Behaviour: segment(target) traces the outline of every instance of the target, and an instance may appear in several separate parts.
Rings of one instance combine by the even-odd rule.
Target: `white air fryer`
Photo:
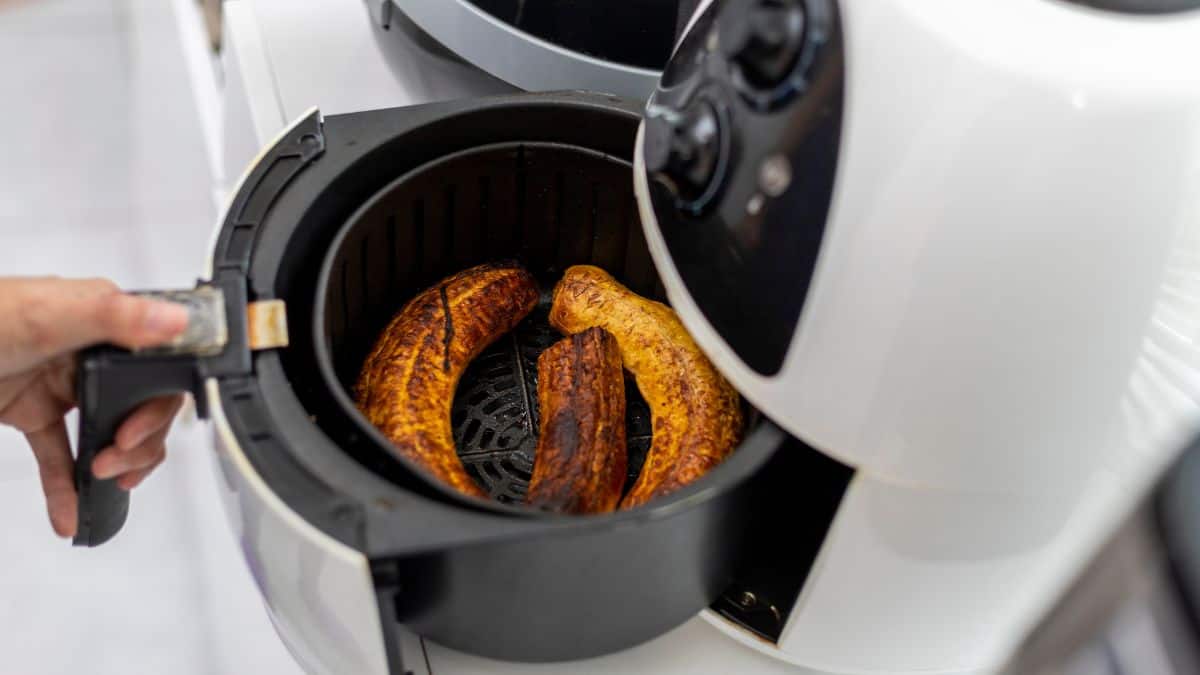
[[[704,4],[691,21],[646,106],[605,93],[524,94],[328,116],[314,110],[292,124],[248,169],[225,213],[200,290],[174,295],[207,320],[171,351],[93,351],[81,363],[81,468],[138,400],[169,390],[189,390],[213,421],[228,513],[279,634],[312,673],[403,673],[422,656],[398,628],[465,652],[512,661],[567,661],[620,651],[656,637],[698,614],[730,639],[807,673],[983,673],[998,671],[1163,470],[1200,415],[1200,0],[731,0]],[[535,412],[522,386],[530,359],[555,336],[533,321],[485,354],[460,384],[452,416],[461,459],[497,503],[468,502],[397,457],[352,405],[346,389],[375,333],[411,294],[470,264],[517,257],[546,285],[569,264],[598,263],[643,295],[668,300],[696,340],[747,402],[747,437],[725,463],[682,491],[635,510],[575,519],[521,510],[536,440]],[[125,523],[128,495],[82,469],[78,473],[81,545],[107,542]],[[631,400],[630,438],[648,443],[645,411]],[[420,25],[420,1],[395,0]]]
[[[637,151],[636,190],[649,245],[672,305],[703,349],[748,400],[787,431],[856,470],[819,555],[777,642],[745,641],[790,662],[839,673],[974,672],[996,668],[1092,547],[1197,420],[1200,308],[1200,2],[1015,0],[727,1],[709,5],[696,19],[649,104]]]

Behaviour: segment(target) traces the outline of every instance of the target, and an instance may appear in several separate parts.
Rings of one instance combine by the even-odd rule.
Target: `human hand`
[[[112,282],[100,279],[0,278],[0,422],[23,432],[36,458],[51,525],[60,537],[74,536],[77,525],[77,502],[73,474],[74,464],[63,415],[75,406],[75,351],[95,343],[110,343],[131,349],[164,343],[184,332],[189,317],[184,306],[123,294]],[[148,401],[128,417],[116,433],[114,444],[97,455],[91,467],[98,479],[117,478],[117,484],[128,491],[141,482],[165,457],[165,438],[173,418],[182,403],[182,396],[169,396]]]

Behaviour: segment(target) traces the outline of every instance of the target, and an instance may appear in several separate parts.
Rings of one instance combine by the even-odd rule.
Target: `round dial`
[[[722,147],[720,116],[712,103],[699,98],[680,111],[661,110],[647,117],[644,145],[644,156],[647,170],[670,185],[681,200],[690,202],[701,198],[709,189],[715,178]]]
[[[658,231],[680,281],[707,322],[747,367],[767,377],[780,371],[797,328],[819,254],[833,198],[842,124],[844,64],[838,6],[836,0],[724,0],[707,4],[680,43],[646,111],[640,140],[646,192],[638,197],[649,200],[654,215],[646,229]]]
[[[804,47],[806,15],[801,0],[736,0],[728,4],[722,14],[719,31],[718,44],[721,51],[739,70],[746,82],[756,87],[770,89],[777,86],[790,76]]]

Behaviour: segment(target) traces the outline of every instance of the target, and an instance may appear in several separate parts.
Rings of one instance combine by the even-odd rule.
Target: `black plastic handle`
[[[99,452],[112,444],[117,430],[121,424],[138,405],[156,396],[197,390],[198,380],[195,356],[186,354],[172,355],[135,353],[112,346],[104,345],[85,350],[80,356],[77,366],[76,384],[79,409],[79,433],[75,464],[75,485],[78,496],[78,527],[72,543],[77,546],[97,546],[111,539],[125,523],[129,507],[129,493],[117,486],[115,479],[100,480],[92,473],[92,462]]]

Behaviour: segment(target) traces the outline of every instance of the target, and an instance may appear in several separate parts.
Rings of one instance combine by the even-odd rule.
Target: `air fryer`
[[[123,524],[127,495],[85,469],[130,405],[162,389],[190,389],[213,420],[226,507],[278,631],[299,660],[316,672],[405,672],[401,626],[453,648],[502,659],[551,662],[608,653],[651,639],[699,612],[716,628],[773,659],[845,673],[988,672],[1002,667],[1054,587],[1068,580],[1128,484],[1112,478],[1143,473],[1178,447],[1164,441],[1195,423],[1197,294],[1195,138],[1200,137],[1200,15],[1186,2],[1070,2],[732,0],[702,5],[645,110],[601,93],[526,95],[300,119],[251,167],[227,211],[203,286],[223,299],[228,331],[223,347],[202,338],[161,353],[91,353],[81,367],[80,544],[101,544]],[[552,337],[538,312],[475,362],[453,402],[458,450],[496,500],[469,503],[397,457],[354,409],[346,392],[376,331],[414,292],[450,272],[497,258],[521,260],[548,288],[564,266],[596,261],[642,294],[666,299],[716,367],[758,411],[738,450],[702,480],[643,508],[592,517],[552,516],[521,508],[536,410],[529,393],[531,356]],[[517,36],[502,48],[478,38],[450,47],[476,64],[503,58],[526,74],[574,78],[562,51]],[[455,23],[467,1],[392,0],[432,35],[459,35],[496,22]],[[286,304],[292,344],[261,339],[245,322],[271,316],[272,300]],[[645,441],[636,396],[628,422],[633,439]],[[1113,11],[1152,5],[1173,10],[1152,18]]]
[[[217,412],[224,475],[232,489],[231,515],[242,522],[243,547],[282,635],[294,652],[326,664],[344,656],[346,637],[302,616],[292,582],[275,587],[279,567],[294,565],[259,543],[281,534],[247,515],[247,494],[263,484],[294,514],[368,564],[373,604],[343,611],[377,615],[391,670],[404,673],[398,625],[454,648],[496,658],[527,661],[568,660],[616,651],[660,634],[709,606],[739,630],[769,641],[778,637],[849,478],[849,470],[792,439],[750,408],[745,439],[728,460],[691,486],[636,510],[582,517],[538,513],[520,504],[530,476],[537,429],[535,358],[558,334],[546,324],[546,303],[473,362],[456,390],[452,420],[460,458],[495,501],[466,500],[390,451],[388,441],[355,409],[348,390],[379,330],[409,297],[448,274],[485,261],[515,259],[532,271],[547,294],[564,268],[581,262],[600,265],[637,292],[662,300],[662,289],[645,244],[632,195],[631,157],[639,116],[636,108],[610,96],[573,93],[520,96],[302,119],[266,153],[244,179],[215,244],[212,283],[244,290],[225,294],[228,315],[246,316],[246,302],[284,301],[291,341],[287,348],[251,351],[238,329],[219,356],[166,356],[191,390],[216,373],[207,395]],[[629,381],[630,482],[636,477],[650,440],[648,410]],[[115,367],[84,370],[109,389],[138,383]],[[238,353],[245,367],[219,370]],[[101,510],[85,493],[80,509]],[[111,349],[90,359],[110,364]]]

